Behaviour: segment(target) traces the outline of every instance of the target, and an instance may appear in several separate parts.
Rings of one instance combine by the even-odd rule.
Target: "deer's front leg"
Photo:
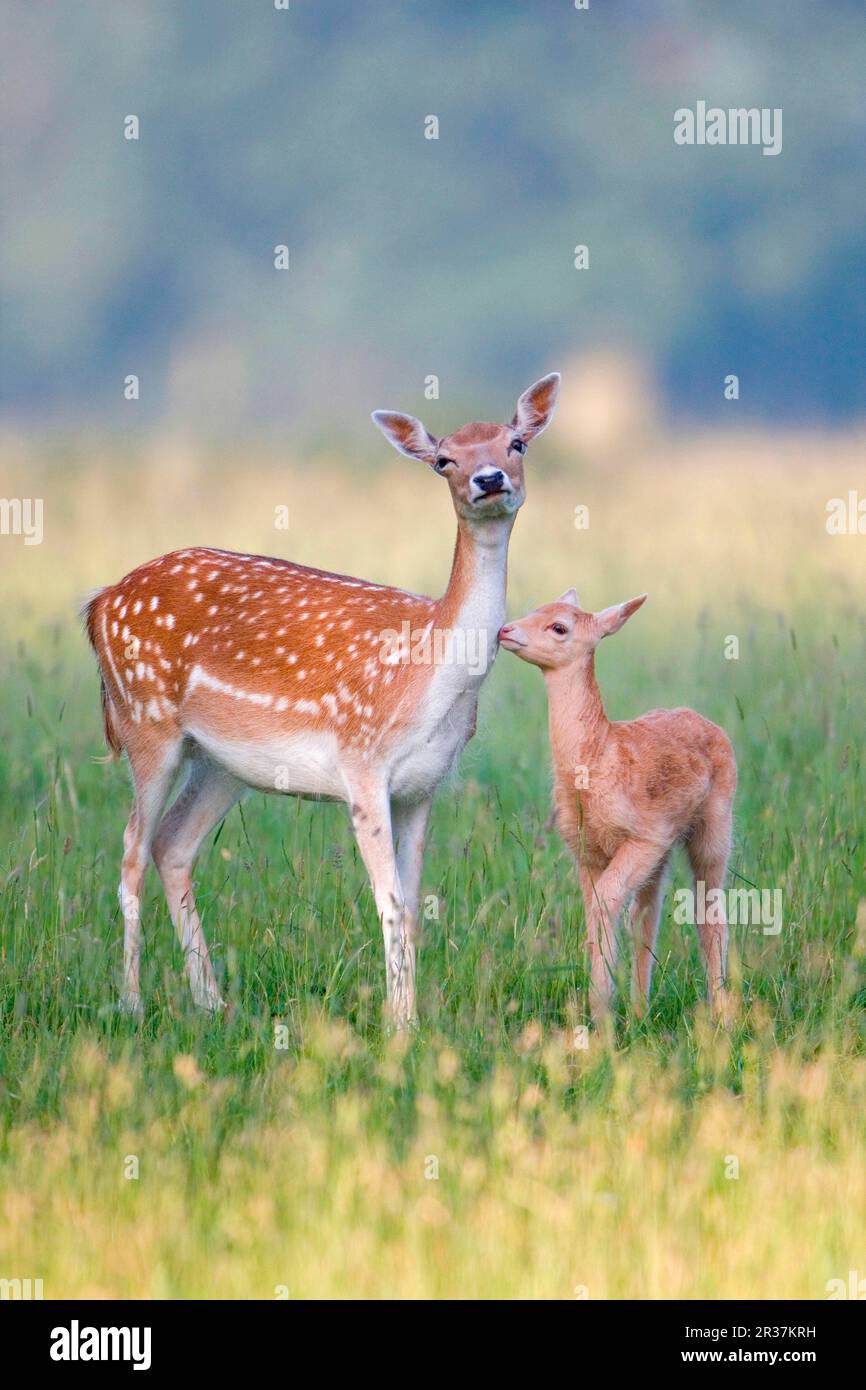
[[[414,804],[392,802],[391,808],[398,876],[404,892],[404,933],[405,939],[404,962],[404,980],[400,986],[406,1001],[407,1015],[410,1024],[416,1020],[416,966],[420,889],[426,834],[431,806],[431,799]]]
[[[602,873],[595,878],[584,869],[581,874],[586,910],[591,973],[590,1010],[593,1021],[602,1025],[609,1012],[617,960],[619,919],[627,903],[660,868],[666,853],[653,843],[634,841],[621,844]]]
[[[385,786],[362,782],[351,785],[350,808],[354,832],[371,884],[383,933],[387,979],[389,1012],[396,1027],[402,1029],[408,1027],[414,1016],[415,968],[415,943],[407,928],[407,915],[404,894],[397,867],[393,838],[390,801]]]
[[[612,930],[606,905],[599,895],[597,884],[604,873],[596,875],[581,864],[580,877],[585,909],[587,944],[590,962],[590,983],[589,998],[591,1018],[595,1026],[601,1026],[607,1019],[613,990],[614,976],[618,952],[618,938],[616,930]]]

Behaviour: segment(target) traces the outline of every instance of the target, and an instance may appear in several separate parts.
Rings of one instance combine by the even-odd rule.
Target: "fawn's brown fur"
[[[574,589],[500,631],[500,644],[543,671],[547,689],[558,829],[577,860],[585,905],[591,969],[590,1007],[594,1021],[601,1022],[609,1012],[618,947],[616,926],[625,906],[633,899],[631,924],[634,935],[634,1004],[640,1014],[647,1008],[667,866],[675,844],[684,842],[696,880],[709,890],[723,887],[731,844],[732,809],[737,777],[734,754],[726,732],[689,708],[654,710],[630,722],[611,722],[606,715],[595,675],[595,649],[602,638],[616,632],[645,601],[646,595],[594,614],[581,609]],[[729,1001],[725,985],[727,926],[724,922],[698,925],[711,1009],[719,1020],[728,1017]]]

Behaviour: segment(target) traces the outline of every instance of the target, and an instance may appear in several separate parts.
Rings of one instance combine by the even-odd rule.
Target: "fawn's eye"
[[[564,624],[556,622],[550,625],[550,629],[556,634],[560,636],[567,635],[568,629]]]
[[[454,463],[454,460],[447,457],[441,456],[436,458],[434,466],[436,470],[442,472],[450,465]]]
[[[518,438],[514,438],[511,442],[509,449],[514,451],[521,455],[523,455],[526,451],[526,445],[524,441]]]

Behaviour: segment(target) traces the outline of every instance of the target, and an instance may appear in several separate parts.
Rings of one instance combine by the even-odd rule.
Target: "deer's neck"
[[[548,702],[550,736],[555,766],[560,776],[567,776],[572,784],[576,767],[593,767],[608,737],[610,726],[596,679],[594,652],[564,668],[545,671]]]
[[[486,668],[491,664],[496,651],[499,630],[505,620],[508,545],[514,516],[471,526],[460,518],[450,579],[447,589],[439,603],[435,622],[439,627],[464,632],[480,652],[486,651]]]

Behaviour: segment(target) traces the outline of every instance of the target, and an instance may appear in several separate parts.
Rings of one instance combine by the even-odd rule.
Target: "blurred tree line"
[[[731,414],[721,386],[726,373],[740,376],[739,410],[754,419],[845,420],[864,411],[863,159],[866,26],[860,0],[696,0],[592,0],[585,11],[569,0],[377,0],[291,0],[286,10],[267,0],[156,0],[65,5],[33,0],[6,6],[3,39],[2,377],[6,418],[18,422],[180,423],[198,429],[315,429],[381,405],[424,410],[424,380],[436,376],[442,402],[470,400],[496,415],[531,377],[585,350],[623,351],[644,363],[672,413],[712,420]],[[700,100],[719,106],[783,108],[783,152],[769,159],[757,147],[677,147],[673,112]],[[138,376],[139,400],[124,399],[124,380]],[[288,270],[274,268],[279,245],[288,247]],[[578,245],[588,247],[588,268],[574,268]],[[138,117],[138,139],[125,139],[129,115]]]

